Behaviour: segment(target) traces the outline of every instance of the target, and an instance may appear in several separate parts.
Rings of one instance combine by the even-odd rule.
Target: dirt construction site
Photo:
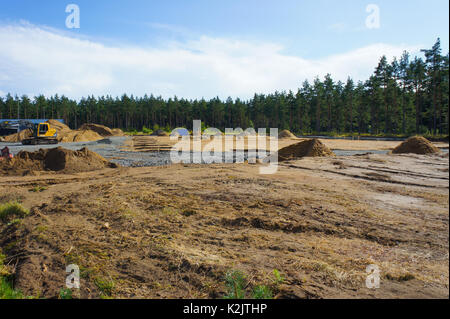
[[[403,141],[300,139],[285,133],[278,140],[279,160],[277,173],[266,175],[260,174],[260,168],[267,165],[261,157],[254,161],[209,164],[171,163],[168,150],[178,141],[166,136],[127,136],[118,130],[105,131],[101,128],[88,125],[77,131],[66,130],[58,145],[22,146],[18,137],[9,137],[0,142],[0,149],[7,145],[14,157],[0,161],[0,205],[18,204],[24,212],[0,215],[0,253],[4,256],[0,271],[13,278],[14,287],[25,296],[41,298],[59,298],[65,286],[67,264],[76,264],[80,270],[80,288],[73,292],[77,298],[222,298],[227,295],[226,275],[235,270],[245,275],[247,292],[260,285],[269,287],[273,298],[449,298],[449,165],[448,142],[432,143],[420,136]],[[241,149],[246,153],[253,147],[252,138],[259,144],[260,137],[244,137],[242,145],[222,148],[223,154]],[[380,275],[379,288],[367,286],[368,265],[376,265]],[[209,143],[221,144],[221,139],[200,141],[201,152]],[[264,137],[267,147],[272,139]]]

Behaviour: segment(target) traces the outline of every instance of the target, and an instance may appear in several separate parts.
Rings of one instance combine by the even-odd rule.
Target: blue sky
[[[128,93],[141,95],[145,93],[167,96],[175,95],[195,98],[219,96],[248,97],[257,92],[268,93],[277,90],[296,89],[304,79],[312,80],[329,72],[337,79],[344,80],[349,75],[361,81],[375,68],[379,55],[400,55],[404,49],[415,52],[422,48],[430,48],[439,36],[445,54],[449,50],[449,9],[447,0],[378,1],[332,0],[304,1],[297,0],[275,1],[248,0],[156,1],[133,0],[125,1],[63,1],[1,0],[0,5],[0,44],[7,52],[0,51],[0,95],[10,91],[19,94],[65,94],[76,98],[89,94],[99,95]],[[80,29],[67,29],[65,8],[68,3],[76,3],[80,9]],[[366,6],[372,3],[380,8],[380,29],[366,28]],[[45,50],[54,52],[46,55]]]

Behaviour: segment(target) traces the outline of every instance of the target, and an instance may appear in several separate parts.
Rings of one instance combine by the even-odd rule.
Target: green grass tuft
[[[113,280],[109,280],[104,278],[100,278],[98,277],[94,279],[94,282],[97,287],[100,291],[102,295],[102,297],[108,297],[112,296],[114,289],[115,285]]]
[[[1,204],[0,207],[0,219],[4,222],[8,221],[11,217],[15,216],[16,217],[24,217],[29,214],[29,211],[20,204],[16,202],[8,202],[10,203]]]

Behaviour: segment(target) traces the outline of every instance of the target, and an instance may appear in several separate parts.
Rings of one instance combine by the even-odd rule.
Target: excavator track
[[[43,145],[58,144],[58,140],[56,139],[44,139],[35,138],[31,139],[28,139],[22,140],[22,144],[25,145]]]

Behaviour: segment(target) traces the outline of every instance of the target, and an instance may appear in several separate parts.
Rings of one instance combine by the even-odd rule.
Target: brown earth
[[[281,161],[298,158],[307,157],[319,157],[336,156],[333,152],[318,139],[309,139],[289,146],[281,149],[278,152],[279,161]]]
[[[284,131],[280,132],[278,138],[281,139],[293,139],[298,138],[288,130],[282,130]]]
[[[91,130],[95,132],[104,137],[114,136],[112,135],[114,135],[113,131],[109,128],[105,126],[102,125],[89,123],[90,124],[84,124],[78,129],[81,130]]]
[[[123,136],[125,135],[123,131],[121,129],[115,128],[111,130],[114,136]]]
[[[25,139],[30,138],[32,135],[32,130],[28,129],[24,130],[20,131],[22,132],[15,133],[4,137],[4,141],[6,142],[15,143],[20,142]]]
[[[395,148],[392,152],[394,154],[404,154],[408,153],[423,154],[431,154],[438,153],[441,151],[429,141],[425,138],[420,136],[415,136],[408,139]]]
[[[73,130],[66,132],[63,134],[58,134],[58,141],[62,143],[69,142],[83,142],[94,141],[104,139],[101,135],[96,132],[92,130]]]
[[[78,151],[73,151],[59,147],[50,149],[42,149],[34,152],[20,151],[14,158],[0,161],[0,175],[18,175],[37,174],[43,171],[51,171],[63,173],[75,173],[103,169],[106,167],[114,168],[118,165],[109,162],[99,155],[85,148]]]
[[[280,164],[276,175],[259,175],[260,165],[237,164],[191,165],[175,165],[167,167],[109,169],[73,174],[54,174],[44,173],[40,176],[0,176],[0,203],[18,201],[32,213],[18,222],[0,222],[0,245],[10,272],[15,274],[15,287],[29,296],[57,298],[65,283],[67,264],[78,264],[81,272],[81,290],[73,295],[85,298],[108,296],[120,298],[221,298],[226,293],[225,274],[232,269],[248,274],[249,288],[262,284],[270,286],[279,298],[449,298],[449,292],[449,159],[442,155],[388,155],[307,158]],[[381,280],[379,289],[366,289],[366,267],[372,263],[380,267]],[[278,269],[284,279],[283,284],[274,284],[273,269]]]

